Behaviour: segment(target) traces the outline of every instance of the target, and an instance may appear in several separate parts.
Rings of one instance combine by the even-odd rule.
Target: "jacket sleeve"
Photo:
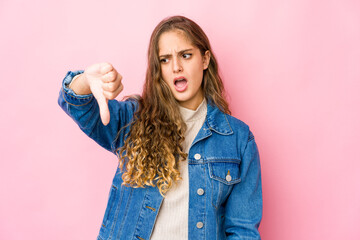
[[[262,195],[261,176],[260,163],[258,149],[253,136],[250,131],[247,142],[242,158],[242,161],[240,166],[241,176],[241,182],[234,185],[233,189],[228,198],[225,209],[225,230],[227,239],[256,240],[261,239],[258,229],[262,216]]]
[[[63,110],[75,121],[83,132],[103,147],[111,152],[116,153],[116,148],[123,145],[123,137],[128,128],[125,128],[131,121],[138,104],[135,100],[120,101],[114,100],[109,100],[108,103],[110,114],[110,123],[106,126],[103,125],[100,118],[99,107],[96,100],[92,94],[86,95],[78,95],[71,89],[68,86],[76,75],[80,74],[84,71],[77,71],[73,72],[69,71],[62,82],[62,87],[59,94],[58,103]]]

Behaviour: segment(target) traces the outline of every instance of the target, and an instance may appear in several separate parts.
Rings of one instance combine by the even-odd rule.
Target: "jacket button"
[[[233,178],[229,175],[228,176],[227,174],[226,179],[229,183],[232,179]]]
[[[196,227],[199,229],[203,228],[203,223],[201,222],[197,222]]]
[[[232,178],[230,174],[230,170],[228,170],[227,174],[225,179],[227,179],[225,180],[229,182],[233,179]]]
[[[197,154],[194,155],[194,157],[197,161],[198,160],[201,158],[201,155],[197,153]]]
[[[201,196],[202,195],[204,194],[204,189],[200,188],[198,189],[197,190],[197,194]]]

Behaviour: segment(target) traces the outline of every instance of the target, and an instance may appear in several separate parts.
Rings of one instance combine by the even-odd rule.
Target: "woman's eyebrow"
[[[185,49],[178,52],[176,53],[179,55],[180,55],[188,51],[190,51],[194,49],[192,48],[188,48],[190,49]],[[172,54],[164,54],[159,56],[160,58],[165,57],[166,58],[171,57]]]

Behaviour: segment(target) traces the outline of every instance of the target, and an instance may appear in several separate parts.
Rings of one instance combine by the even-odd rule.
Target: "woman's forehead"
[[[181,30],[175,29],[177,30],[173,30],[162,33],[159,38],[159,55],[168,54],[169,54],[174,51],[177,52],[181,51],[185,49],[193,48],[195,47],[192,42],[186,34],[186,33]]]

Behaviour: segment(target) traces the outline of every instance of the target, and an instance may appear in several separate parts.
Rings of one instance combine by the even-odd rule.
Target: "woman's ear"
[[[208,67],[210,59],[210,51],[208,50],[204,53],[203,58],[203,70],[206,70]]]

